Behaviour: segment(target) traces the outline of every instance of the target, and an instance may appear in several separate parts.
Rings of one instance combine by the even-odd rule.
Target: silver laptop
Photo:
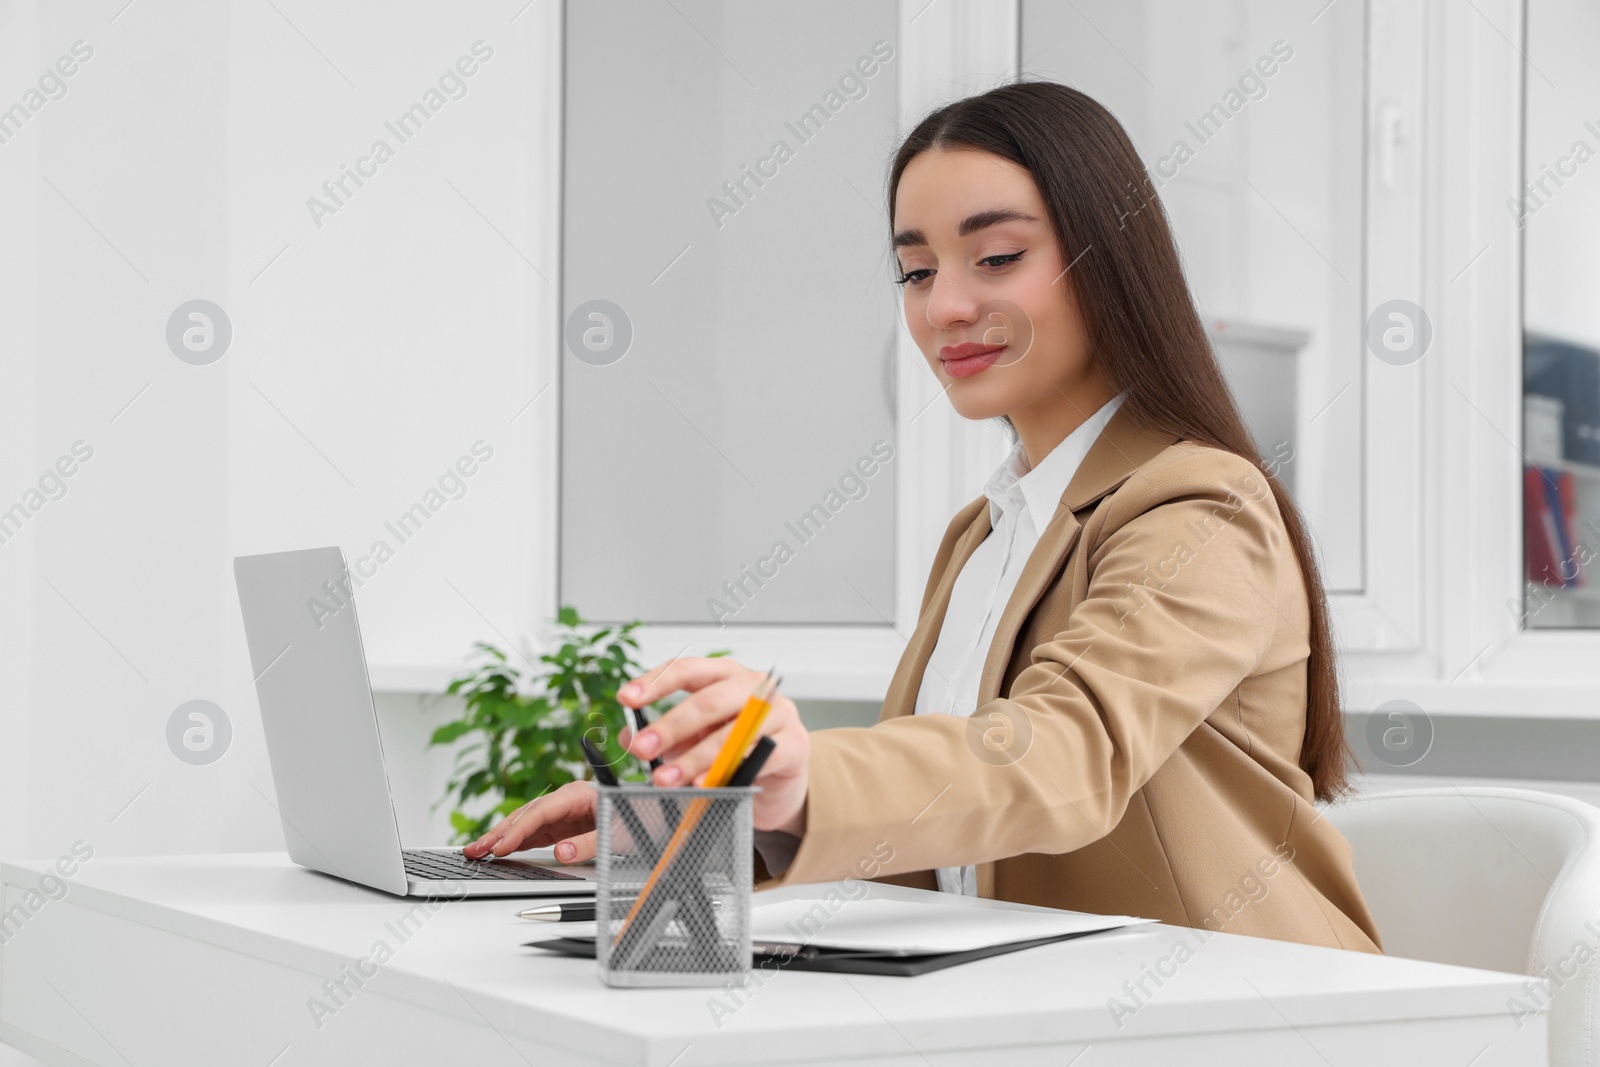
[[[402,849],[385,767],[376,713],[345,558],[338,546],[234,558],[234,570],[279,810],[291,860],[327,874],[399,895],[432,897],[581,895],[594,893],[594,867],[558,865],[547,848],[493,861],[472,861],[453,848]]]

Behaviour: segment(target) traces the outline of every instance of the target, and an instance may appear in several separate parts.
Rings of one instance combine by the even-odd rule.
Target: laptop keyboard
[[[578,876],[550,868],[500,861],[474,861],[458,854],[412,851],[402,851],[406,874],[419,879],[437,880],[585,880]]]

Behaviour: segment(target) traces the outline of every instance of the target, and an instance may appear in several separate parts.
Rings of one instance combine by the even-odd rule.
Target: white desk
[[[470,1064],[476,1067],[599,1064],[673,1065],[795,1063],[1016,1065],[1253,1064],[1373,1067],[1425,1064],[1485,1067],[1547,1063],[1544,1017],[1516,1026],[1506,1001],[1522,994],[1522,977],[1219,934],[1181,962],[1171,955],[1177,943],[1196,944],[1192,930],[1147,925],[986,960],[911,979],[780,972],[717,1024],[710,999],[734,1000],[716,989],[634,990],[601,986],[592,961],[554,957],[520,945],[545,929],[514,918],[517,900],[450,901],[406,927],[400,921],[414,903],[298,869],[281,854],[90,860],[76,872],[60,900],[25,897],[49,868],[43,861],[0,864],[6,909],[15,908],[0,951],[0,1039],[50,1063],[125,1067]],[[340,1004],[324,995],[323,983],[372,953],[381,939],[394,954]],[[1149,995],[1134,1014],[1115,1018],[1108,1001],[1142,976]],[[315,1020],[311,997],[338,1010]]]

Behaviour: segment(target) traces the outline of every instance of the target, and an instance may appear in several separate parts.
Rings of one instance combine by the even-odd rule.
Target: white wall
[[[39,475],[34,468],[35,406],[35,359],[21,355],[36,351],[38,317],[21,311],[37,307],[36,251],[38,247],[38,140],[24,135],[0,145],[0,224],[6,236],[0,247],[0,399],[5,409],[0,421],[0,483],[7,497]],[[8,683],[0,686],[0,855],[16,855],[27,851],[28,767],[33,641],[34,538],[21,535],[0,546],[0,677]],[[36,15],[32,6],[16,5],[4,11],[4,30],[0,32],[0,69],[11,71],[35,68]]]
[[[360,591],[363,630],[379,686],[404,686],[415,665],[457,664],[473,640],[520,641],[538,633],[547,592],[536,584],[548,548],[539,457],[553,445],[554,389],[524,409],[552,377],[560,5],[213,3],[50,5],[36,0],[0,6],[0,108],[10,107],[78,40],[94,52],[0,150],[0,508],[10,507],[80,438],[94,453],[0,552],[0,856],[53,856],[83,837],[102,855],[282,848],[231,572],[233,555],[338,542],[353,561],[383,537],[396,552]],[[422,749],[445,709],[390,696],[379,701],[408,840],[445,825],[425,811],[443,782],[443,756]],[[164,728],[173,709],[194,697],[220,704],[235,727],[230,751],[212,766],[190,767],[169,752]],[[234,326],[231,349],[207,367],[179,361],[164,338],[169,314],[195,297],[221,304]],[[384,531],[480,439],[495,454],[407,543]],[[405,144],[385,129],[479,41],[494,52]],[[395,153],[318,228],[306,202],[382,137]]]

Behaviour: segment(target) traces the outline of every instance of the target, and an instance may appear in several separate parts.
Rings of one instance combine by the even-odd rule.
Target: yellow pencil
[[[776,685],[769,672],[745,704],[705,778],[704,788],[723,787],[736,770],[771,706],[769,698]]]

